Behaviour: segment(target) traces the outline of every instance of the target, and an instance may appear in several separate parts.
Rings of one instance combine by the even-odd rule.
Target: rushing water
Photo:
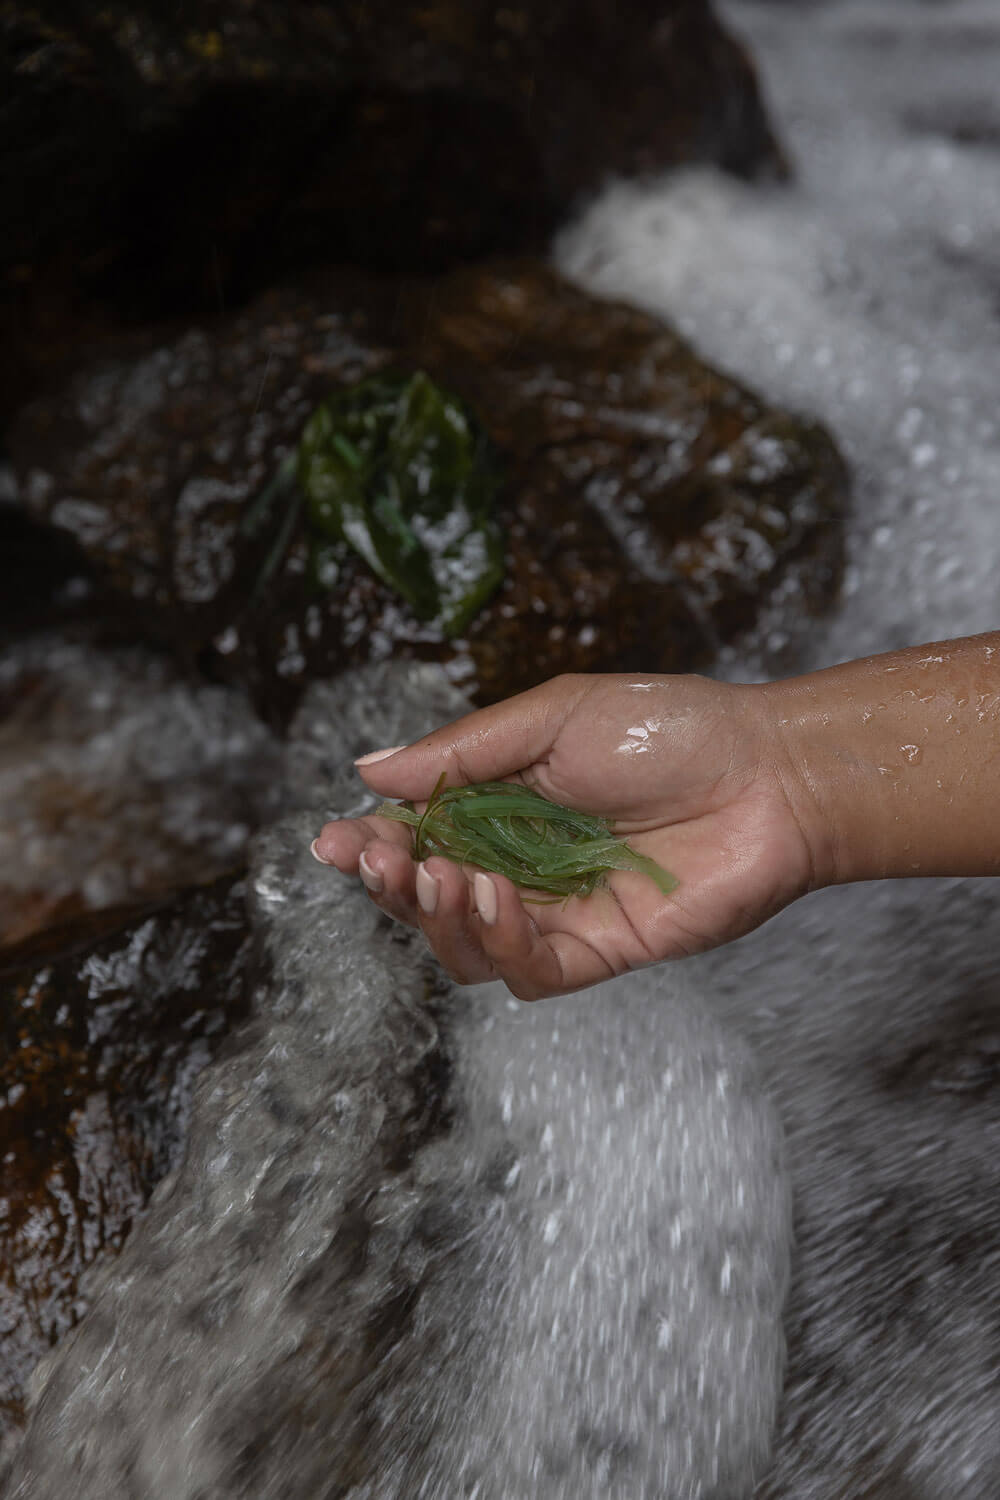
[[[853,469],[855,502],[844,607],[812,636],[808,665],[997,625],[996,563],[1000,537],[994,518],[1000,448],[996,394],[1000,381],[1000,92],[1000,13],[990,0],[933,5],[913,0],[846,0],[821,6],[736,4],[728,19],[748,37],[798,176],[793,188],[747,186],[708,171],[689,172],[658,187],[615,186],[561,238],[559,263],[595,291],[626,297],[674,319],[703,353],[781,402],[806,410],[828,423]],[[781,649],[780,624],[764,648]]]
[[[824,5],[731,5],[728,16],[749,38],[796,165],[796,185],[765,192],[698,171],[653,188],[615,186],[561,239],[560,263],[593,289],[633,298],[676,319],[703,352],[781,401],[809,410],[828,423],[855,471],[845,597],[835,616],[790,639],[778,610],[751,655],[729,661],[733,676],[817,666],[879,649],[997,627],[1000,341],[1000,13],[994,3],[841,3]],[[744,943],[686,967],[685,977],[754,1039],[784,1111],[798,1231],[785,1405],[766,1497],[993,1495],[1000,1467],[1000,1210],[1000,1028],[997,883],[925,881],[825,892],[803,902]]]
[[[378,922],[358,890],[310,864],[304,843],[322,813],[357,796],[339,770],[352,752],[395,741],[448,710],[447,690],[416,669],[366,680],[369,709],[353,687],[313,691],[292,742],[293,779],[316,807],[263,837],[254,867],[254,925],[263,959],[254,1020],[198,1090],[188,1164],[159,1194],[73,1342],[51,1360],[27,1437],[10,1470],[11,1496],[287,1497],[688,1500],[748,1496],[772,1427],[780,1379],[778,1316],[789,1251],[785,1190],[790,1182],[795,1219],[785,1396],[760,1500],[993,1500],[1000,1463],[1000,966],[995,882],[916,881],[817,893],[729,950],[526,1011],[493,988],[457,994],[426,982],[415,945]],[[647,188],[614,186],[561,238],[560,263],[594,289],[636,299],[673,317],[703,351],[771,396],[826,420],[854,467],[855,495],[844,600],[833,617],[790,632],[794,598],[776,606],[753,648],[725,662],[734,677],[778,672],[996,624],[1000,258],[1000,14],[994,4],[839,3],[732,6],[732,23],[748,33],[797,168],[793,186],[762,190],[699,171]],[[747,1039],[781,1111],[786,1154],[746,1049]]]
[[[359,810],[351,758],[370,744],[417,735],[461,706],[436,667],[376,667],[310,692],[292,732],[290,777],[310,807],[259,837],[251,874],[253,932],[259,956],[251,1022],[232,1036],[229,1057],[201,1075],[185,1162],[164,1184],[118,1260],[84,1288],[93,1310],[38,1376],[42,1394],[8,1476],[10,1497],[302,1497],[473,1497],[488,1500],[748,1496],[766,1457],[780,1390],[790,1233],[780,1129],[745,1043],[711,1016],[695,991],[652,975],[530,1008],[496,985],[460,992],[436,978],[419,941],[381,918],[360,887],[313,862],[308,843],[328,811]]]

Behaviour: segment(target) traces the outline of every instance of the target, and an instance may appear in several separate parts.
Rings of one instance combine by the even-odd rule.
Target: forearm
[[[1000,633],[924,646],[846,664],[761,688],[768,716],[777,730],[783,784],[812,850],[816,885],[891,876],[1000,874]]]

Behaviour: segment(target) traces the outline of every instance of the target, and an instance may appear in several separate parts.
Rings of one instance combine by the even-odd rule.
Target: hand
[[[515,995],[525,1000],[571,991],[661,960],[693,954],[747,933],[811,886],[811,863],[807,841],[785,789],[792,777],[759,689],[722,684],[694,676],[567,676],[465,717],[404,748],[363,758],[357,769],[371,788],[384,797],[426,801],[443,770],[449,784],[520,779],[553,800],[608,818],[638,851],[651,856],[680,880],[675,893],[665,898],[648,877],[630,872],[611,872],[607,888],[563,904],[526,904],[508,879],[467,869],[438,856],[418,866],[412,859],[409,828],[375,816],[326,824],[314,845],[316,857],[347,874],[360,874],[373,900],[391,917],[422,929],[443,966],[460,984],[503,978]]]

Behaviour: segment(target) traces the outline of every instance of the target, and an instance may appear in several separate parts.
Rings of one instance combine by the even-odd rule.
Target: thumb
[[[586,692],[587,678],[566,676],[555,679],[505,701],[462,717],[407,746],[371,752],[354,762],[366,783],[379,794],[413,800],[428,799],[443,772],[449,785],[498,780],[529,767],[546,757],[570,712]]]

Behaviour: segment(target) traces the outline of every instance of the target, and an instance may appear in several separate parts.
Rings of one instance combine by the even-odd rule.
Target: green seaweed
[[[377,374],[327,399],[308,420],[298,447],[297,479],[306,501],[308,524],[322,544],[346,543],[427,622],[435,622],[448,636],[458,635],[500,583],[503,573],[503,535],[493,513],[500,482],[498,462],[490,443],[463,402],[419,371],[405,375]]]
[[[605,882],[605,874],[612,870],[629,870],[649,876],[665,896],[677,886],[677,880],[652,859],[641,854],[613,834],[608,821],[558,804],[519,784],[499,782],[445,788],[443,775],[422,814],[407,803],[382,803],[376,815],[406,823],[414,829],[413,857],[419,861],[435,854],[506,876],[518,887],[543,892],[555,899],[589,895]]]

